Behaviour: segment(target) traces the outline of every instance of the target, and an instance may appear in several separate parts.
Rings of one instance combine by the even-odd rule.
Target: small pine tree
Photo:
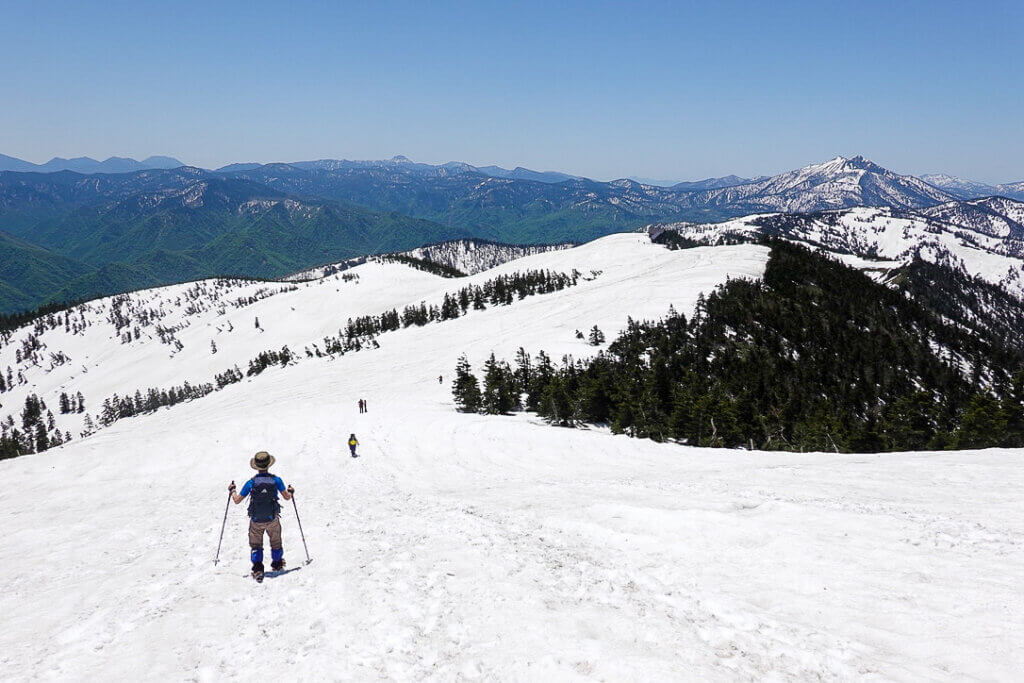
[[[605,335],[595,324],[590,331],[588,338],[589,345],[598,346],[605,342]]]

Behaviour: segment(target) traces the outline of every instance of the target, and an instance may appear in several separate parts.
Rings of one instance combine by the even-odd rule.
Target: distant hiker
[[[441,375],[440,374],[438,378],[439,384],[443,384],[443,376]]]
[[[364,413],[364,403],[362,399],[359,399],[358,402],[359,413],[362,414]]]
[[[250,466],[259,472],[244,484],[240,493],[236,493],[234,481],[230,484],[229,491],[234,502],[238,504],[251,495],[248,510],[250,521],[248,536],[251,550],[252,576],[261,582],[264,574],[263,555],[263,534],[267,534],[270,540],[272,561],[271,569],[275,571],[283,569],[285,565],[282,541],[282,533],[279,515],[281,509],[278,500],[278,492],[286,500],[290,500],[295,489],[290,485],[286,488],[281,478],[269,473],[269,467],[274,464],[276,458],[264,451],[259,451],[250,461]]]
[[[364,398],[362,401],[363,407],[363,411],[364,413],[368,413],[368,403]]]
[[[353,458],[357,457],[356,449],[359,444],[354,433],[350,435],[348,442],[351,454]]]

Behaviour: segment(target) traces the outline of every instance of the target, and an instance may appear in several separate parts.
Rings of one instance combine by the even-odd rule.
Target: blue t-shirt
[[[253,485],[254,477],[246,482],[240,492],[240,496],[244,498],[250,493]],[[269,475],[274,479],[276,490],[283,493],[286,489],[284,482],[281,478],[273,475]]]

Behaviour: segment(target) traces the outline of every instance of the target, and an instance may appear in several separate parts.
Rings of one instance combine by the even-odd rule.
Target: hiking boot
[[[280,559],[282,560],[273,561],[270,568],[274,571],[280,571],[285,567],[286,563],[284,559]]]
[[[252,568],[252,576],[259,580],[263,578],[264,572],[264,565],[261,563],[253,563]]]

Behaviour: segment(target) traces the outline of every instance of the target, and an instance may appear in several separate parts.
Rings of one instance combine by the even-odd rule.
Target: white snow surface
[[[509,359],[518,347],[580,356],[595,352],[573,334],[596,323],[612,340],[627,318],[660,317],[670,304],[688,314],[699,294],[732,277],[758,277],[768,250],[750,245],[667,251],[632,233],[504,264],[498,273],[528,268],[577,269],[590,278],[571,288],[443,322],[381,335],[380,348],[273,369],[199,400],[130,419],[48,452],[0,462],[6,491],[0,513],[7,558],[0,595],[0,680],[238,680],[262,676],[299,680],[898,680],[1014,680],[1024,669],[1024,606],[1019,589],[1024,566],[1024,452],[1007,450],[871,455],[749,453],[661,445],[595,430],[553,429],[526,415],[491,417],[459,414],[452,408],[449,373],[462,351],[476,365],[492,351]],[[60,389],[82,389],[92,412],[98,397],[209,374],[285,342],[296,351],[355,316],[442,296],[468,280],[444,280],[399,265],[372,263],[349,270],[359,279],[283,285],[237,284],[240,292],[275,286],[286,290],[244,308],[167,313],[168,320],[191,323],[178,333],[181,351],[144,338],[122,346],[98,320],[83,336],[47,331],[44,341],[76,358],[50,372],[33,368],[30,380],[49,403]],[[230,480],[245,481],[250,455],[263,448],[278,458],[272,470],[297,488],[296,500],[313,562],[307,566],[294,511],[286,502],[282,520],[289,572],[257,585],[249,579],[244,506],[230,506],[220,564],[212,565]],[[167,308],[187,285],[131,295]],[[344,442],[351,431],[361,440],[361,458],[348,458]],[[368,415],[355,410],[360,397],[369,401]]]
[[[1000,287],[1018,298],[1024,298],[1024,236],[1018,223],[1024,216],[1024,203],[998,198],[944,204],[916,213],[883,208],[860,207],[808,215],[758,214],[710,224],[673,223],[650,227],[673,230],[699,241],[712,242],[730,235],[754,236],[762,232],[761,222],[775,218],[788,222],[783,234],[787,238],[839,253],[845,253],[878,262],[872,265],[862,259],[863,267],[882,268],[907,262],[916,255],[932,262],[948,264]]]

